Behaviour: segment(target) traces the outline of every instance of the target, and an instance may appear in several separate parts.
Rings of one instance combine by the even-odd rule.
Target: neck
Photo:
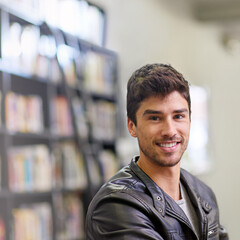
[[[176,201],[181,199],[180,188],[179,190],[180,174],[180,162],[176,165],[172,167],[164,167],[153,164],[145,163],[145,161],[141,161],[140,157],[137,163],[138,165],[152,180],[166,193],[174,200]]]

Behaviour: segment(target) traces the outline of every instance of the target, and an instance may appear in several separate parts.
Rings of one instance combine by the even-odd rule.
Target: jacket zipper
[[[193,231],[194,235],[196,235],[196,234],[193,229],[191,225],[186,221],[184,221],[186,220],[182,218],[174,212],[172,212],[168,210],[168,214],[173,217],[174,217],[180,221],[184,223]],[[198,239],[197,236],[196,238]]]
[[[208,237],[215,233],[216,231],[217,233],[217,229],[215,229],[208,232]]]
[[[208,220],[205,214],[204,215],[204,219],[203,232],[203,236],[202,240],[207,240],[209,234],[208,231],[208,226],[207,228],[208,224]]]

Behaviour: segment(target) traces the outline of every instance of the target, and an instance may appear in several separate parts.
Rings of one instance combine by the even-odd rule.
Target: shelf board
[[[52,193],[50,189],[49,191],[37,192],[38,191],[32,192],[11,192],[9,193],[10,197],[11,200],[12,198],[12,206],[15,207],[19,207],[23,205],[32,204],[42,202],[51,202],[52,197]]]
[[[22,21],[33,24],[34,25],[39,25],[44,21],[36,15],[37,11],[32,8],[26,6],[28,5],[19,3],[19,1],[14,1],[16,2],[10,1],[7,1],[0,3],[0,8],[4,11],[10,14],[15,18],[19,18],[17,19],[22,22]]]
[[[4,72],[17,77],[23,78],[29,80],[38,82],[46,84],[44,83],[48,82],[48,80],[47,78],[43,78],[33,74],[29,73],[28,73],[25,71],[21,71],[21,67],[14,66],[13,67],[11,63],[6,61],[2,59],[0,59],[0,71]]]
[[[0,198],[8,198],[10,196],[10,192],[8,190],[2,189],[0,191]]]
[[[48,139],[52,138],[52,135],[47,131],[46,131],[39,133],[30,133],[18,132],[14,132],[7,130],[5,130],[5,133],[11,137],[20,137],[29,138],[40,139],[38,138],[43,139]]]
[[[93,99],[100,100],[105,100],[111,102],[116,102],[116,96],[114,94],[102,93],[98,93],[93,91],[89,91],[88,93]]]
[[[52,190],[51,189],[48,191],[36,191],[16,192],[9,191],[9,195],[10,194],[15,198],[24,198],[33,196],[36,197],[48,197],[52,194]]]
[[[78,194],[82,194],[85,189],[79,189],[81,188],[75,189],[68,189],[64,188],[62,189],[51,189],[48,191],[31,191],[15,192],[8,190],[0,190],[0,199],[3,198],[5,198],[12,197],[16,199],[35,198],[43,198],[47,197],[48,198],[52,196],[52,194],[73,194],[71,193]]]
[[[71,189],[65,188],[64,187],[60,189],[53,189],[52,191],[53,195],[54,193],[57,194],[55,193],[60,194],[58,193],[63,194],[82,194],[85,190],[85,188],[82,189],[82,188]]]
[[[11,131],[2,126],[0,128],[0,135],[3,134],[10,136],[8,137],[16,138],[20,138],[35,139],[52,140],[60,140],[62,141],[75,139],[76,137],[74,134],[65,136],[64,135],[60,135],[52,133],[51,132],[51,131],[46,130],[42,132],[38,133],[31,133],[19,132]]]
[[[75,135],[74,134],[72,135],[65,135],[67,136],[55,134],[51,134],[51,139],[57,141],[65,141],[75,139]]]
[[[101,139],[91,138],[91,142],[92,144],[96,144],[106,146],[112,147],[116,145],[116,139],[109,140]]]
[[[52,190],[46,191],[35,191],[29,192],[31,191],[26,192],[28,191],[22,192],[14,192],[9,190],[3,189],[5,190],[0,190],[0,198],[14,197],[15,198],[24,198],[33,196],[36,197],[47,197],[45,196],[49,197],[52,193]]]
[[[75,138],[75,135],[65,135],[67,136],[62,135],[54,134],[49,131],[45,131],[40,133],[30,133],[16,132],[12,132],[8,130],[5,130],[5,132],[8,136],[15,138],[20,138],[37,139],[47,140],[64,141],[71,140]],[[4,133],[4,130],[2,130],[3,131]]]

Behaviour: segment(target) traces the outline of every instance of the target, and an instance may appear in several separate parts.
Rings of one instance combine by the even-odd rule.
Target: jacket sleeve
[[[114,197],[114,193],[111,198],[110,196],[104,198],[93,207],[93,209],[91,205],[87,215],[86,224],[86,239],[89,240],[114,240],[129,240],[127,239],[136,240],[142,239],[153,240],[163,240],[164,238],[159,235],[149,218],[149,213],[147,207],[143,206],[140,202],[132,196],[127,194],[121,193],[122,196]]]

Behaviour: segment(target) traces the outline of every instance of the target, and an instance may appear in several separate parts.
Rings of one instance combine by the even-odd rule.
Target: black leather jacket
[[[130,165],[122,169],[101,188],[94,198],[89,207],[86,222],[86,240],[137,240],[141,239],[154,240],[197,240],[189,221],[182,210],[172,198],[171,198],[148,177],[138,166],[136,162],[138,158],[136,158],[131,161]],[[199,240],[211,240],[228,239],[227,234],[220,226],[218,208],[215,196],[211,189],[195,177],[190,174],[181,168],[181,183],[185,186],[193,205],[196,210],[199,220],[201,236]]]

